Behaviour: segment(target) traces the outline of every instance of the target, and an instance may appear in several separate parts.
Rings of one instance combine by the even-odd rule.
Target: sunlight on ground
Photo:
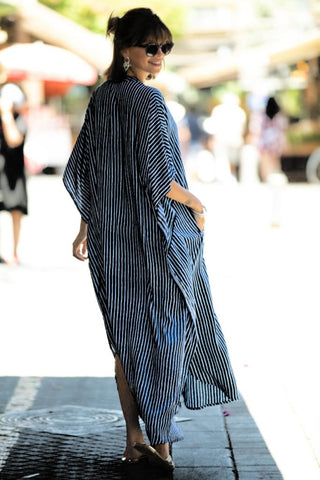
[[[320,241],[320,223],[319,219],[320,187],[305,185],[288,185],[281,194],[279,228],[271,227],[272,193],[266,185],[246,187],[239,185],[193,184],[192,188],[200,197],[208,210],[205,240],[205,253],[215,308],[226,337],[240,390],[272,453],[286,479],[316,479],[319,471],[315,458],[320,459],[320,427],[319,414],[313,402],[320,394],[317,367],[319,363],[319,304],[318,295],[320,260],[318,253]],[[30,215],[24,219],[20,253],[22,266],[0,266],[2,334],[0,338],[0,375],[71,376],[113,376],[113,359],[108,347],[102,319],[93,291],[87,265],[76,261],[71,255],[71,245],[78,228],[78,216],[58,177],[34,177],[29,180]],[[0,219],[3,254],[7,254],[10,235],[10,218],[3,213]]]

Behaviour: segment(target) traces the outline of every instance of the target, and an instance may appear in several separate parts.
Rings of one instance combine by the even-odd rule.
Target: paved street
[[[125,428],[113,378],[47,377],[40,379],[36,377],[4,377],[1,382],[0,406],[6,405],[4,413],[0,418],[0,479],[5,480],[15,480],[25,478],[76,480],[96,479],[137,480],[237,480],[266,479],[279,480],[283,479],[262,437],[243,401],[228,407],[230,415],[225,417],[220,406],[196,412],[181,410],[177,419],[185,435],[184,441],[173,446],[173,454],[177,467],[173,475],[154,470],[144,465],[124,468],[120,462],[125,440]]]
[[[320,392],[318,367],[320,363],[318,342],[320,313],[319,301],[320,187],[301,184],[289,184],[281,194],[277,219],[280,227],[271,227],[273,194],[266,185],[216,185],[196,184],[191,187],[202,199],[208,210],[205,251],[215,306],[226,337],[243,401],[226,407],[232,414],[224,418],[220,407],[199,412],[182,411],[180,415],[189,419],[183,426],[187,439],[177,447],[175,459],[180,468],[173,478],[255,479],[320,480],[320,414],[317,406]],[[71,244],[78,227],[78,216],[58,176],[40,176],[29,179],[30,215],[24,219],[20,250],[21,266],[0,265],[1,326],[0,347],[0,411],[6,414],[73,405],[90,408],[118,409],[113,378],[113,366],[99,310],[96,304],[87,266],[71,258]],[[2,213],[0,219],[2,256],[9,257],[10,226],[9,217]],[[207,451],[214,436],[212,448],[220,450],[209,462]],[[9,434],[6,459],[15,443]],[[103,478],[70,475],[51,478]],[[199,457],[192,457],[190,451],[199,452]],[[200,452],[201,444],[206,451]]]

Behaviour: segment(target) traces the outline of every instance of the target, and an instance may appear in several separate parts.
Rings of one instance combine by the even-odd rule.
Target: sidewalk
[[[191,187],[207,207],[208,213],[205,237],[205,255],[216,311],[226,337],[231,359],[243,401],[226,407],[232,414],[225,418],[218,407],[197,412],[181,411],[180,416],[193,419],[182,424],[187,439],[174,447],[174,454],[177,465],[176,478],[186,470],[191,480],[218,478],[224,480],[223,474],[246,480],[265,480],[282,477],[286,480],[320,480],[320,413],[315,399],[320,398],[319,365],[320,306],[319,301],[320,187],[305,185],[288,185],[282,193],[281,221],[279,228],[270,228],[271,193],[265,185],[247,187],[198,184]],[[29,180],[30,214],[23,222],[19,267],[0,265],[0,413],[14,414],[69,405],[110,410],[119,409],[113,378],[113,359],[108,347],[102,319],[93,291],[87,265],[72,259],[71,245],[79,224],[77,212],[62,185],[61,178],[38,176]],[[39,449],[50,464],[52,457],[62,480],[87,478],[83,474],[73,477],[63,476],[61,467],[75,457],[75,467],[100,468],[101,464],[94,455],[100,452],[103,470],[106,463],[120,457],[123,450],[124,431],[114,439],[111,429],[101,442],[102,450],[91,440],[97,433],[91,433],[88,446],[87,436],[67,435],[50,438],[50,453],[45,449],[49,439],[47,430],[33,430],[24,424],[23,435],[13,431],[7,436],[3,427],[10,428],[9,421],[0,424],[0,449],[6,439],[6,469],[11,461],[28,461],[33,467],[39,464]],[[8,256],[7,234],[11,232],[10,218],[3,213],[0,217],[1,254]],[[19,443],[24,436],[31,438],[27,454]],[[204,477],[210,468],[216,470],[215,476]],[[79,444],[73,442],[78,439],[85,448],[78,454]],[[61,424],[66,422],[64,409],[61,413]],[[83,451],[92,452],[87,459]]]
[[[0,416],[0,480],[16,480],[31,478],[42,480],[85,480],[89,479],[132,480],[172,479],[177,480],[279,480],[283,478],[280,473],[243,401],[237,402],[225,407],[214,407],[195,412],[183,408],[179,413],[178,420],[185,435],[185,440],[173,445],[173,455],[176,467],[173,475],[159,472],[147,466],[123,466],[120,461],[125,445],[125,430],[114,379],[110,378],[70,378],[2,377],[0,381],[0,408],[4,414]]]

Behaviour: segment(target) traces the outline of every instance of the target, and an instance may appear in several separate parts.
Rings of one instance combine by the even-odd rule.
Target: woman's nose
[[[163,51],[162,53],[162,48],[159,44],[158,48],[158,52],[157,50],[156,56],[162,56],[160,57],[164,56]]]

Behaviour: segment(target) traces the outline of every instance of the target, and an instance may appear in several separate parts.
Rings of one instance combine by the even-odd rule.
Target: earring
[[[127,57],[125,59],[124,57],[123,65],[124,71],[127,72],[131,65],[130,63],[130,59],[131,58]]]

